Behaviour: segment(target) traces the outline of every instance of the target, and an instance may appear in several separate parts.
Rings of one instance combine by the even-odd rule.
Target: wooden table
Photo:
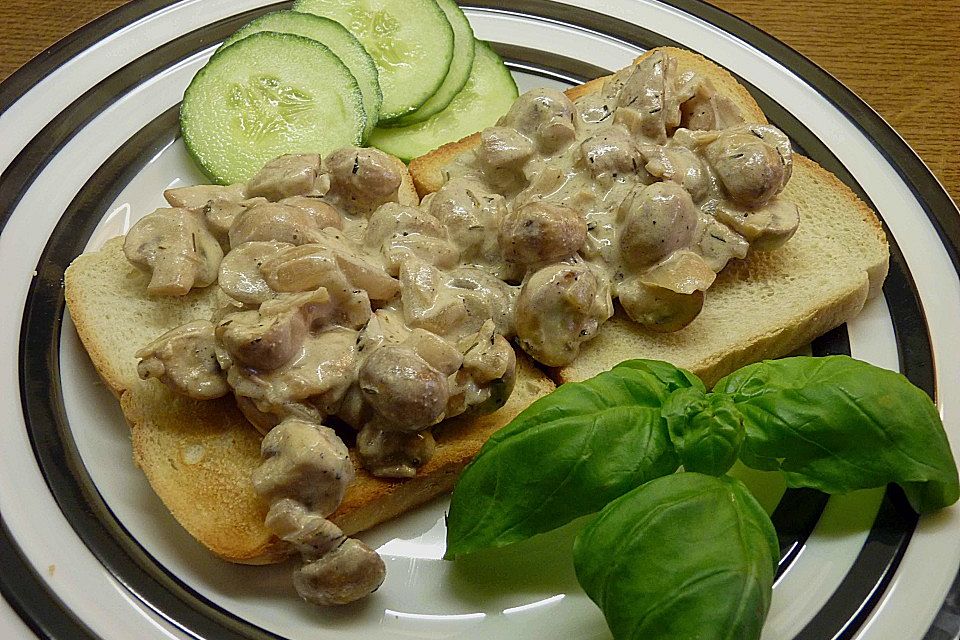
[[[714,0],[714,4],[779,38],[826,69],[869,103],[910,143],[944,185],[956,202],[960,202],[960,19],[960,0],[911,1],[901,0]],[[8,75],[52,43],[100,15],[124,3],[118,0],[5,0],[0,3],[0,80]]]

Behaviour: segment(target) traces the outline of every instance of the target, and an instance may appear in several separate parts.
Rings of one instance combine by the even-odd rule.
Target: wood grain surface
[[[863,98],[901,134],[939,178],[956,202],[960,202],[960,19],[960,0],[716,0],[712,3],[771,34],[816,62]],[[59,39],[124,2],[118,0],[5,0],[0,3],[0,79],[4,78]]]

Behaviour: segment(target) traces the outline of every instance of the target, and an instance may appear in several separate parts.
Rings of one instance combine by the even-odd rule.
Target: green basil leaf
[[[667,425],[670,438],[686,471],[691,471],[719,477],[728,471],[736,461],[744,438],[743,418],[730,397],[719,393],[708,394],[696,388],[675,390],[667,399],[661,411]]]
[[[706,388],[702,381],[693,373],[664,361],[641,359],[626,360],[614,366],[614,370],[623,368],[646,372],[655,377],[671,392],[681,389],[691,388],[706,392]]]
[[[578,517],[599,510],[611,500],[649,480],[675,471],[679,464],[659,409],[671,390],[658,375],[643,367],[619,367],[583,382],[566,384],[534,403],[491,437],[461,476],[453,492],[447,523],[446,559],[485,548],[500,547],[558,527]],[[685,378],[679,374],[674,381],[680,385]]]
[[[718,382],[714,390],[730,394],[745,419],[746,436],[741,458],[749,467],[784,470],[788,486],[814,488],[830,493],[843,493],[858,489],[882,486],[892,481],[902,486],[913,508],[922,514],[955,503],[960,495],[957,468],[938,413],[930,398],[901,375],[842,355],[818,358],[800,357],[763,362],[743,368]]]
[[[678,473],[652,481],[609,504],[577,537],[574,547],[574,563],[578,581],[592,600],[601,608],[615,640],[675,640],[680,638],[749,640],[759,638],[769,608],[779,553],[777,538],[772,522],[742,483],[727,476],[718,478],[694,473]]]

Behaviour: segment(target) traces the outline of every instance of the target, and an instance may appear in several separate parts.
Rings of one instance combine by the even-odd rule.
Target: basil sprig
[[[615,638],[633,640],[695,638],[702,640],[725,640],[758,638],[770,604],[779,551],[776,533],[768,516],[741,482],[727,476],[717,478],[696,473],[679,473],[654,480],[610,503],[577,537],[572,555],[578,580],[591,599],[599,605]]]
[[[767,611],[778,552],[771,522],[740,483],[723,475],[738,458],[753,468],[783,471],[789,487],[813,487],[832,494],[898,482],[916,511],[926,513],[955,503],[960,495],[957,468],[935,406],[925,394],[900,375],[845,356],[787,358],[750,365],[722,379],[710,394],[695,375],[660,361],[630,360],[585,382],[566,384],[530,406],[491,438],[462,475],[453,493],[447,525],[447,558],[516,542],[602,509],[600,516],[579,534],[574,552],[578,579],[590,597],[600,605],[616,638],[758,638]],[[709,635],[710,629],[733,630],[725,635]],[[690,473],[672,474],[681,463]]]

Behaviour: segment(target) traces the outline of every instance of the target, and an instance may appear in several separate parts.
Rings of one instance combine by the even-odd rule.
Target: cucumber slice
[[[218,185],[246,181],[268,161],[284,153],[327,153],[342,146],[360,144],[365,124],[362,96],[358,83],[341,60],[321,43],[301,36],[260,31],[217,52],[197,74],[186,90],[180,112],[180,123],[185,145],[204,172]]]
[[[426,153],[448,142],[454,141],[494,124],[510,107],[518,94],[516,83],[498,55],[485,43],[478,40],[476,44],[476,54],[471,75],[463,88],[445,109],[424,122],[404,127],[394,128],[378,127],[367,143],[406,161]]]
[[[342,24],[360,41],[373,58],[378,70],[383,99],[380,117],[381,121],[391,120],[415,110],[437,91],[447,74],[453,55],[453,30],[435,0],[297,0],[292,7],[295,11],[325,16]]]
[[[340,24],[332,20],[315,15],[288,11],[278,11],[263,15],[244,26],[224,41],[222,49],[254,33],[268,31],[300,35],[317,41],[328,47],[348,68],[357,81],[361,90],[367,122],[363,137],[366,139],[378,122],[382,97],[376,67],[371,56],[355,37]]]
[[[454,38],[454,52],[448,73],[437,92],[415,111],[388,122],[384,126],[405,126],[423,121],[447,107],[454,97],[462,89],[470,75],[475,55],[474,36],[473,29],[463,12],[454,0],[437,0],[437,3],[444,13],[453,28]]]

